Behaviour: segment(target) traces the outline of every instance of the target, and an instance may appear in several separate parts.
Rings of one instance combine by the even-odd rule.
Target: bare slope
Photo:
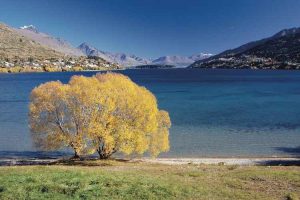
[[[2,23],[0,23],[0,59],[11,59],[16,58],[23,59],[34,58],[38,59],[53,58],[58,58],[64,56],[60,53],[55,51],[55,50],[45,47],[38,43],[23,36],[19,34],[13,29]]]
[[[84,54],[79,50],[66,41],[60,38],[54,37],[48,34],[41,32],[40,32],[32,25],[28,25],[30,26],[24,26],[18,29],[14,29],[15,31],[24,36],[30,39],[39,43],[44,46],[48,47],[54,50],[62,53],[69,56],[84,56]]]

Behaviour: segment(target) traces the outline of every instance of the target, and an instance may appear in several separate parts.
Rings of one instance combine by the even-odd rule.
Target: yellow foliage
[[[43,69],[41,68],[33,68],[29,66],[25,66],[25,68],[24,66],[20,72],[22,73],[27,72],[43,72]]]
[[[56,67],[46,66],[43,67],[43,68],[45,72],[55,72],[60,71],[62,70]]]
[[[168,112],[159,110],[157,105],[157,101],[154,95],[144,87],[139,86],[123,75],[115,73],[107,73],[105,74],[98,74],[92,77],[77,76],[73,76],[67,85],[60,82],[49,82],[41,85],[33,90],[31,94],[30,113],[30,124],[31,130],[35,143],[43,149],[56,149],[67,146],[73,148],[76,154],[83,153],[94,153],[96,150],[99,154],[100,158],[106,158],[116,152],[121,152],[125,154],[130,154],[135,153],[142,154],[149,150],[152,156],[157,156],[161,152],[169,151],[169,142],[168,137],[171,124]]]
[[[80,66],[75,66],[71,69],[76,72],[77,71],[83,71],[83,68]]]
[[[10,67],[8,70],[8,72],[13,73],[18,73],[22,71],[23,70],[22,67],[16,66],[14,67]]]
[[[8,73],[8,69],[6,68],[0,68],[0,73]]]

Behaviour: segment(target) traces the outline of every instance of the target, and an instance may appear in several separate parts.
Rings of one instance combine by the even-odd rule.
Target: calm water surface
[[[227,157],[236,156],[300,156],[300,71],[262,71],[240,70],[210,70],[188,69],[174,69],[170,70],[130,70],[120,71],[139,84],[145,86],[157,96],[160,108],[169,111],[172,122],[170,133],[171,150],[167,153],[161,155],[161,157],[212,157],[223,156]],[[73,74],[92,76],[96,72],[81,72],[79,73],[42,73],[20,74],[0,74],[0,157],[7,155],[14,155],[19,151],[18,155],[27,155],[34,151],[29,132],[27,119],[29,95],[31,90],[36,86],[47,81],[56,80],[67,82]]]

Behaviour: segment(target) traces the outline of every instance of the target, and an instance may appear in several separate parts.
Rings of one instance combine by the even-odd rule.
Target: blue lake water
[[[211,70],[189,69],[172,69],[170,70],[130,70],[120,71],[139,84],[144,86],[154,93],[158,100],[160,108],[167,110],[170,114],[172,122],[172,127],[170,131],[170,140],[171,148],[169,152],[161,155],[161,157],[226,157],[239,156],[243,157],[270,156],[300,156],[300,71],[264,71],[242,70]],[[27,115],[28,111],[28,103],[30,91],[36,86],[47,81],[56,80],[67,82],[72,75],[77,74],[92,76],[96,72],[81,72],[79,73],[41,73],[19,74],[0,74],[0,157],[12,153],[21,152],[17,155],[27,154],[32,151],[36,151],[32,145],[28,127]]]

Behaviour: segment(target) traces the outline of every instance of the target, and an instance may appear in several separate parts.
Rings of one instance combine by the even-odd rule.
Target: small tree
[[[148,150],[152,156],[156,156],[161,152],[166,152],[169,148],[169,144],[168,135],[171,124],[169,116],[166,111],[160,111],[157,106],[157,102],[155,96],[145,88],[137,85],[124,75],[112,73],[98,74],[92,77],[77,76],[73,76],[68,84],[63,84],[59,82],[48,82],[34,89],[31,94],[30,113],[30,125],[35,144],[43,149],[50,150],[58,149],[67,146],[73,148],[76,157],[81,154],[98,152],[100,159],[105,159],[110,157],[113,153],[120,152],[127,154],[137,153],[142,154]]]

